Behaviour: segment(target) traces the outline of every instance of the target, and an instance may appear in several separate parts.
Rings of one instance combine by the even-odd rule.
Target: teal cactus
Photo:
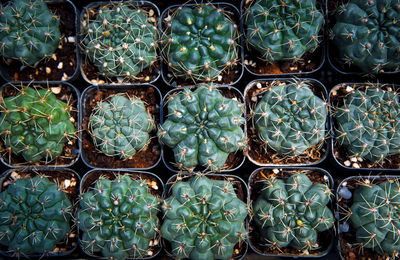
[[[296,82],[292,83],[282,83],[278,85],[274,85],[269,89],[265,93],[255,109],[254,113],[254,117],[257,133],[262,142],[266,144],[280,154],[285,155],[294,156],[302,154],[305,150],[317,145],[326,138],[326,129],[327,103],[320,98],[316,96],[310,88],[311,86],[305,82]]]
[[[398,182],[390,181],[386,181],[378,184],[364,183],[354,191],[353,198],[353,202],[350,209],[351,213],[350,218],[351,225],[355,230],[356,244],[360,247],[364,249],[368,248],[382,255],[396,256],[400,251],[400,186]]]
[[[238,45],[237,40],[239,33],[236,25],[229,17],[229,13],[221,8],[217,7],[210,3],[191,6],[183,6],[177,9],[171,16],[163,36],[164,45],[163,50],[163,55],[166,62],[171,69],[175,76],[187,79],[191,79],[196,82],[205,81],[214,81],[225,70],[233,66],[236,62],[238,58]]]
[[[173,149],[177,166],[181,169],[185,169],[191,171],[197,166],[203,166],[213,171],[218,171],[222,169],[229,154],[237,151],[245,147],[245,138],[243,130],[241,127],[245,122],[242,105],[237,100],[224,97],[216,87],[212,85],[199,85],[197,89],[192,91],[188,88],[170,97],[168,101],[168,113],[167,118],[158,131],[159,141]]]
[[[23,256],[35,254],[46,254],[53,251],[57,243],[64,240],[71,229],[69,222],[72,214],[72,205],[66,194],[53,182],[42,176],[38,176],[31,178],[19,179],[9,185],[6,190],[0,192],[0,245],[7,247],[7,250],[17,256]]]
[[[99,102],[91,114],[89,121],[89,128],[95,144],[100,151],[109,156],[118,156],[122,159],[128,159],[146,147],[150,141],[150,133],[155,127],[154,121],[150,114],[148,113],[144,104],[141,100],[134,97],[126,97],[122,95],[115,95],[107,100]]]
[[[172,186],[172,193],[170,197],[166,198],[162,207],[164,214],[164,221],[161,227],[162,237],[171,243],[172,249],[172,253],[177,259],[188,258],[195,260],[200,259],[231,259],[233,255],[235,245],[245,239],[247,235],[245,224],[245,219],[248,214],[246,204],[237,197],[235,190],[231,182],[224,180],[212,180],[203,175],[197,175],[192,177],[187,181],[179,181]]]
[[[334,118],[336,119],[336,141],[339,147],[345,147],[349,155],[363,158],[375,162],[382,162],[388,155],[400,154],[400,106],[399,97],[396,92],[384,90],[378,87],[368,87],[364,90],[358,89],[347,96],[344,100],[344,104],[336,109]]]
[[[333,41],[339,51],[334,54],[339,54],[339,58],[343,63],[353,65],[365,73],[375,73],[383,71],[398,71],[400,68],[400,38],[399,34],[400,26],[400,5],[398,0],[352,0],[339,7],[336,13],[336,23],[333,28]]]
[[[79,228],[82,232],[82,237],[80,241],[82,248],[87,252],[91,254],[101,253],[102,256],[114,259],[139,258],[147,257],[151,240],[157,239],[157,231],[159,227],[159,220],[157,216],[160,209],[160,199],[151,194],[146,179],[138,179],[134,180],[128,175],[118,175],[114,180],[110,180],[102,176],[96,182],[94,188],[81,194],[81,198],[79,210],[77,216],[79,224]]]
[[[1,99],[0,107],[0,136],[9,154],[21,155],[28,162],[37,162],[43,159],[47,162],[62,154],[65,143],[70,142],[75,138],[76,131],[73,123],[70,121],[71,117],[70,113],[72,109],[71,105],[57,99],[57,98],[50,88],[45,88],[41,89],[36,87],[22,86],[16,95]]]
[[[275,177],[267,180],[260,195],[257,199],[253,207],[254,211],[254,222],[261,230],[261,234],[269,246],[277,248],[291,247],[300,250],[308,249],[309,250],[315,249],[318,237],[318,233],[329,229],[333,226],[334,220],[332,212],[327,205],[330,199],[331,191],[326,184],[313,184],[305,174],[299,173],[295,173],[289,177],[286,181]]]
[[[81,31],[81,44],[83,51],[99,70],[103,74],[108,77],[120,77],[124,79],[133,79],[141,72],[156,62],[157,58],[158,33],[157,29],[150,20],[147,11],[140,7],[134,4],[120,2],[115,3],[111,3],[101,6],[98,11],[96,18],[92,20],[88,18],[82,26]]]
[[[0,6],[0,54],[6,58],[17,59],[26,65],[33,66],[43,59],[49,57],[54,54],[59,44],[61,36],[59,28],[59,18],[50,11],[44,1],[40,0],[13,0],[4,6]]]
[[[319,33],[324,22],[323,14],[318,10],[315,0],[307,0],[303,1],[291,0],[278,1],[262,0],[257,0],[245,11],[244,18],[244,22],[246,26],[246,39],[250,46],[256,49],[264,60],[271,62],[286,60],[292,60],[299,61],[306,52],[315,50],[319,45]]]

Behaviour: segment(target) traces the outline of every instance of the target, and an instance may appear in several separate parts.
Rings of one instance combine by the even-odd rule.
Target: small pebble
[[[55,61],[57,61],[57,57],[56,54],[54,54],[50,57]]]
[[[244,62],[245,65],[249,65],[247,58]]]
[[[255,96],[254,95],[251,99],[252,102],[257,102],[257,97]]]
[[[279,169],[275,168],[274,170],[273,168],[273,172],[276,174],[280,173],[279,172]]]
[[[60,62],[57,67],[58,69],[62,69],[63,67],[63,62]]]
[[[360,162],[363,162],[363,158],[359,157],[356,159]]]
[[[357,162],[357,158],[356,157],[352,157],[350,160],[353,162]]]
[[[352,163],[348,160],[347,159],[344,163],[345,166],[349,167],[351,164]]]
[[[59,94],[61,91],[61,87],[51,87],[51,91],[55,94]]]
[[[218,75],[218,81],[222,81],[222,76],[220,75]]]
[[[145,79],[145,81],[150,81],[150,77],[148,76],[146,76]]]
[[[68,42],[74,43],[75,41],[75,37],[73,36],[69,36],[68,38]]]
[[[150,250],[147,251],[149,252],[147,252],[149,256],[152,256],[153,254],[154,253]]]
[[[353,166],[355,168],[360,168],[359,164],[358,163],[354,163]]]
[[[257,88],[260,89],[262,88],[262,85],[259,81],[256,85]]]
[[[47,74],[50,74],[51,72],[51,71],[50,67],[46,67],[46,69],[45,69]]]
[[[342,187],[340,188],[338,193],[341,198],[342,196],[342,198],[347,200],[351,198],[352,197],[352,193],[350,191],[347,187]]]
[[[154,181],[151,182],[151,186],[154,190],[158,190],[158,186],[156,182]]]
[[[61,80],[65,81],[66,80],[69,78],[67,74],[65,73],[64,72]]]
[[[72,117],[70,117],[70,122],[74,123],[75,121],[76,120]]]
[[[153,16],[154,14],[154,10],[152,9],[150,9],[149,14],[149,16]]]
[[[352,92],[354,90],[351,86],[347,86],[346,89],[347,92]]]

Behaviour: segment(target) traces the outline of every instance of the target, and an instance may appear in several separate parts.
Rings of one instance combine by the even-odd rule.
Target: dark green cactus
[[[119,77],[131,79],[146,68],[150,67],[157,60],[157,49],[158,33],[157,28],[149,21],[148,12],[134,4],[118,2],[104,5],[99,9],[96,19],[86,21],[82,27],[82,39],[81,44],[84,52],[99,70],[103,74],[108,77]]]
[[[295,82],[287,84],[285,83],[273,86],[265,93],[262,99],[258,104],[255,110],[254,120],[259,138],[266,144],[280,154],[294,156],[302,154],[305,150],[318,144],[325,139],[326,133],[327,104],[313,93],[308,84],[304,82]]]
[[[112,181],[102,176],[97,182],[93,189],[82,194],[78,214],[79,228],[83,233],[80,242],[83,249],[91,254],[99,252],[105,257],[116,259],[137,258],[142,258],[148,256],[148,252],[150,241],[156,238],[159,225],[159,220],[157,216],[160,209],[160,199],[150,193],[146,180],[142,179],[134,180],[128,175],[119,175]]]
[[[269,245],[276,248],[291,247],[299,250],[308,249],[315,249],[319,232],[330,229],[333,225],[334,220],[332,212],[327,206],[332,192],[326,184],[313,184],[305,174],[296,173],[289,177],[286,182],[281,179],[274,178],[268,179],[254,205],[254,220],[256,224],[261,230],[262,236]]]
[[[57,243],[64,240],[71,229],[69,223],[71,216],[72,206],[70,201],[64,192],[60,190],[56,183],[50,181],[46,178],[42,176],[37,176],[33,178],[19,179],[9,185],[6,190],[0,193],[0,244],[7,247],[8,251],[18,256],[22,256],[36,254],[46,254],[52,252]]]
[[[171,16],[164,34],[164,41],[163,54],[166,62],[176,76],[192,80],[197,82],[202,81],[213,81],[225,70],[233,65],[236,61],[238,57],[238,46],[237,39],[239,34],[236,24],[229,18],[229,14],[221,8],[219,8],[210,3],[191,6],[183,6],[179,8]]]
[[[336,108],[335,117],[337,125],[336,128],[336,140],[339,146],[344,146],[350,155],[367,159],[374,162],[383,161],[387,156],[400,153],[400,104],[398,94],[392,91],[387,91],[377,87],[368,87],[364,90],[357,90],[346,97],[343,106]]]
[[[322,27],[324,21],[323,14],[317,9],[315,0],[304,0],[300,1],[296,0],[273,1],[269,0],[258,0],[245,11],[244,18],[244,22],[247,27],[246,32],[246,37],[249,44],[254,48],[259,51],[263,59],[272,62],[286,60],[299,60],[306,52],[315,50],[319,44],[319,33]]]
[[[19,89],[17,95],[8,97],[1,100],[0,109],[0,136],[5,145],[7,152],[22,155],[25,160],[29,162],[36,162],[44,158],[47,163],[62,153],[65,143],[70,141],[75,138],[75,129],[74,125],[70,120],[72,107],[68,104],[57,99],[50,88],[36,89],[37,88],[23,86]]]
[[[230,152],[235,152],[245,147],[245,138],[243,130],[241,126],[245,122],[242,105],[235,99],[231,99],[224,97],[214,85],[200,85],[195,91],[185,88],[179,93],[170,97],[168,101],[168,118],[158,130],[159,140],[166,145],[173,149],[176,163],[180,169],[185,169],[191,171],[198,165],[206,167],[213,171],[221,170]]]
[[[352,0],[347,3],[339,7],[336,13],[336,23],[333,29],[333,40],[339,51],[339,58],[343,63],[353,65],[359,68],[362,72],[371,73],[375,73],[383,71],[398,71],[400,68],[400,37],[399,33],[400,27],[400,4],[398,0]]]
[[[205,259],[229,259],[233,256],[234,246],[245,239],[247,234],[244,221],[248,213],[246,207],[246,203],[237,198],[235,191],[232,185],[229,181],[217,180],[211,180],[203,175],[197,175],[192,177],[187,181],[182,181],[178,182],[172,186],[172,195],[165,199],[163,206],[164,217],[164,221],[161,227],[162,237],[170,242],[172,247],[172,253],[176,258]]]
[[[140,99],[133,98],[128,98],[121,95],[114,95],[107,101],[102,101],[97,104],[90,117],[89,122],[89,128],[95,144],[103,153],[109,156],[118,156],[122,159],[128,159],[139,151],[145,148],[150,141],[149,133],[155,128],[154,120],[147,112],[145,105]]]
[[[41,0],[13,0],[4,6],[0,6],[0,54],[7,58],[17,59],[26,65],[33,66],[41,60],[50,56],[55,52],[59,44],[61,36],[59,29],[59,18],[50,12],[45,2]]]

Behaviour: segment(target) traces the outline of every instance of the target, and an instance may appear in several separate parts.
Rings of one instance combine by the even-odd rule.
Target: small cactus
[[[172,194],[164,202],[162,207],[164,214],[164,221],[161,227],[162,237],[171,243],[172,249],[172,253],[176,258],[205,259],[228,259],[232,258],[235,245],[245,239],[247,235],[245,224],[245,219],[248,215],[246,204],[237,197],[234,187],[229,181],[223,180],[212,180],[203,175],[197,175],[192,177],[187,181],[179,181],[172,186]]]
[[[56,183],[52,182],[45,177],[41,176],[36,176],[33,178],[27,178],[19,179],[9,185],[6,190],[0,193],[0,245],[6,246],[9,252],[17,256],[25,256],[35,254],[47,254],[53,251],[57,243],[64,240],[71,229],[69,222],[72,214],[72,204],[64,192],[60,190]]]
[[[157,216],[160,209],[160,199],[150,193],[146,180],[142,179],[133,180],[129,175],[118,175],[114,180],[110,180],[102,176],[96,183],[94,188],[81,194],[80,208],[77,214],[77,218],[79,223],[79,228],[82,232],[81,245],[84,250],[92,255],[99,252],[102,256],[114,259],[141,258],[148,256],[148,252],[151,240],[156,238],[159,225],[159,220]]]
[[[117,3],[112,3],[104,5],[98,10],[98,14],[94,20],[88,20],[83,24],[81,36],[82,38],[81,45],[84,52],[99,70],[103,74],[108,77],[119,77],[128,79],[132,79],[145,69],[151,66],[157,60],[157,52],[158,32],[156,27],[150,22],[146,11],[134,4],[129,4],[121,1]]]
[[[40,0],[13,0],[4,6],[0,6],[0,54],[6,58],[16,59],[20,60],[23,64],[30,66],[34,66],[43,59],[51,56],[56,50],[59,44],[61,36],[59,29],[59,18],[51,13],[44,1]]]
[[[168,114],[167,119],[158,130],[159,141],[173,149],[176,163],[180,169],[185,169],[191,171],[198,165],[203,166],[213,171],[217,171],[221,170],[229,154],[245,148],[245,138],[243,130],[241,127],[245,121],[243,114],[242,105],[235,99],[231,99],[224,97],[216,87],[212,85],[200,85],[196,90],[192,91],[188,88],[184,88],[183,91],[170,97],[168,101]]]
[[[18,89],[18,95],[8,97],[1,100],[0,109],[0,136],[6,148],[7,152],[22,156],[27,162],[38,162],[44,158],[46,163],[61,155],[65,143],[70,141],[75,138],[76,131],[74,125],[70,120],[72,107],[68,104],[62,101],[58,100],[50,88],[45,88],[41,89],[27,86]]]
[[[102,152],[108,156],[118,156],[122,159],[128,159],[146,147],[150,141],[149,133],[155,128],[154,120],[147,112],[145,105],[140,99],[125,97],[122,95],[114,95],[107,101],[102,101],[97,104],[90,117],[89,122],[89,129],[96,147]]]

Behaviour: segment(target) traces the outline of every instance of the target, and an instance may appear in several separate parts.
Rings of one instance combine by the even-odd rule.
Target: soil
[[[298,164],[306,165],[315,164],[326,158],[328,151],[328,138],[319,144],[304,151],[301,155],[295,156],[287,156],[279,154],[260,140],[254,123],[254,110],[262,98],[265,91],[281,83],[288,82],[288,80],[281,79],[283,80],[257,81],[245,89],[245,96],[247,120],[247,155],[258,164],[265,165],[300,165]],[[324,100],[327,100],[327,94],[325,88],[317,82],[310,81],[310,87],[317,96]],[[329,129],[328,122],[327,123],[327,129]],[[289,80],[289,82],[294,82],[293,80]],[[327,130],[327,135],[329,134],[329,130]]]
[[[320,246],[316,249],[311,251],[303,251],[287,247],[278,249],[266,245],[266,242],[260,233],[260,228],[255,225],[251,220],[249,226],[249,240],[253,247],[257,252],[258,254],[280,256],[290,256],[294,257],[298,256],[309,257],[320,257],[328,253],[334,242],[334,232],[332,229],[318,233],[317,244]],[[264,185],[265,180],[272,178],[284,179],[284,180],[288,179],[291,175],[298,173],[303,173],[307,175],[313,184],[321,183],[326,184],[331,188],[333,188],[333,183],[329,176],[328,176],[323,172],[316,169],[260,169],[252,175],[249,181],[249,189],[250,203],[255,202],[260,195]],[[332,201],[327,205],[332,211],[333,205]]]
[[[63,166],[70,166],[78,160],[79,156],[78,133],[79,129],[78,120],[78,98],[76,90],[71,87],[62,83],[48,83],[44,84],[29,84],[30,87],[44,88],[45,85],[52,89],[56,97],[60,100],[70,105],[70,114],[76,130],[75,134],[76,138],[72,139],[70,144],[68,141],[64,145],[63,151],[60,156],[58,156],[51,161],[46,162],[45,159],[35,163],[30,162],[26,162],[24,158],[11,153],[9,149],[5,148],[3,142],[0,143],[0,149],[3,162],[12,166],[56,166],[58,167]],[[22,85],[20,84],[17,85],[7,84],[0,90],[1,98],[5,98],[17,95]]]
[[[160,159],[161,149],[160,145],[156,136],[156,128],[150,133],[151,139],[147,147],[141,151],[136,153],[133,157],[123,160],[116,156],[108,156],[98,150],[95,146],[89,131],[88,124],[92,111],[99,101],[103,100],[112,95],[120,93],[125,93],[131,97],[135,97],[139,98],[145,103],[148,113],[150,113],[154,119],[156,126],[160,124],[160,97],[157,90],[153,87],[147,85],[143,86],[135,86],[130,88],[118,87],[94,88],[88,92],[82,101],[83,105],[82,126],[82,155],[91,166],[91,167],[102,168],[150,168],[156,165]]]
[[[77,70],[76,23],[76,18],[75,9],[67,2],[58,2],[56,3],[48,3],[49,9],[60,18],[60,30],[62,37],[59,45],[54,55],[39,62],[36,67],[23,66],[21,62],[17,60],[7,59],[0,59],[0,67],[6,79],[13,81],[65,81],[73,77]]]

